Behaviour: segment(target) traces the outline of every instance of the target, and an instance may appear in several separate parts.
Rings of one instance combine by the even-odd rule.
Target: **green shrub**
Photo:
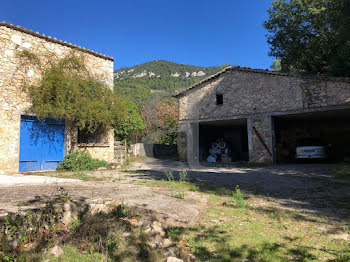
[[[107,166],[107,162],[103,160],[100,160],[92,158],[88,153],[80,151],[76,151],[66,155],[61,163],[58,165],[57,170],[77,171],[82,170],[92,170]]]
[[[244,194],[240,189],[239,187],[238,184],[233,192],[232,199],[234,203],[235,203],[237,207],[242,208],[248,207],[247,206],[247,202],[246,204]]]

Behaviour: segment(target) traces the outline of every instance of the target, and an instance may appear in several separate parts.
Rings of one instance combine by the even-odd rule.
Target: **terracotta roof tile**
[[[85,48],[79,46],[71,43],[67,43],[66,41],[58,40],[56,37],[52,38],[51,36],[47,36],[44,34],[40,34],[39,32],[35,32],[32,30],[27,29],[22,27],[13,25],[13,24],[2,21],[1,23],[0,21],[0,26],[2,26],[15,30],[40,38],[44,39],[47,41],[62,45],[87,53],[94,55],[94,56],[102,58],[108,60],[114,61],[114,58],[105,55]]]

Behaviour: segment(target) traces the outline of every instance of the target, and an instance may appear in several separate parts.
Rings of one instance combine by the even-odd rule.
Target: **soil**
[[[280,165],[261,167],[242,167],[220,168],[197,167],[190,169],[185,163],[169,160],[146,159],[143,163],[134,163],[127,172],[115,171],[96,171],[90,174],[96,177],[108,177],[111,181],[102,181],[86,182],[78,180],[58,181],[50,183],[5,184],[7,186],[0,186],[0,216],[4,216],[9,212],[39,207],[43,204],[35,196],[51,198],[57,197],[63,189],[72,199],[79,201],[90,201],[96,199],[115,199],[132,206],[140,207],[151,210],[162,215],[170,220],[177,221],[187,225],[196,224],[208,205],[206,197],[196,192],[186,192],[185,199],[176,198],[170,189],[135,184],[134,182],[140,180],[161,180],[166,179],[164,171],[168,170],[173,172],[176,178],[180,170],[188,170],[187,180],[195,184],[208,183],[226,187],[233,190],[237,185],[242,189],[256,196],[271,199],[283,207],[290,208],[297,208],[302,212],[326,217],[335,221],[350,220],[350,186],[348,182],[336,179],[333,173],[334,165],[324,164]]]

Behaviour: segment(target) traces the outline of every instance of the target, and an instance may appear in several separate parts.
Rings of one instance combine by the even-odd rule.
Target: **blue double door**
[[[64,136],[65,124],[63,120],[58,120],[49,118],[39,121],[36,117],[30,116],[21,116],[20,137],[20,144],[19,167],[19,172],[56,169],[59,163],[64,158]]]

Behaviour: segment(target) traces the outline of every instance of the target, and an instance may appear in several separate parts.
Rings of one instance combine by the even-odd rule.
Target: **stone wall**
[[[262,74],[240,72],[238,71],[227,71],[218,77],[202,85],[187,92],[185,96],[180,96],[180,120],[223,118],[230,118],[234,115],[254,114],[275,111],[297,110],[303,108],[302,92],[300,85],[302,81],[295,77],[286,77],[270,76]],[[216,94],[223,94],[223,105],[216,105]]]
[[[249,160],[256,163],[271,162],[273,161],[273,154],[272,156],[273,149],[272,142],[273,140],[272,121],[270,116],[262,116],[256,117],[248,118],[247,126],[248,134],[249,156]]]
[[[350,103],[350,83],[341,81],[325,81],[309,78],[304,78],[295,76],[273,75],[231,70],[229,70],[219,76],[196,87],[179,96],[179,120],[199,120],[225,118],[230,119],[233,115],[238,116],[279,112],[295,111],[319,107],[348,104]],[[216,105],[216,94],[223,94],[224,105]]]
[[[23,50],[27,50],[36,55],[44,66],[50,62],[64,57],[70,54],[74,54],[82,57],[85,62],[87,67],[94,77],[104,82],[113,90],[113,60],[99,56],[88,50],[85,51],[78,47],[69,46],[69,44],[52,39],[51,40],[44,37],[39,37],[16,28],[0,24],[0,119],[0,173],[18,172],[19,155],[20,120],[21,115],[33,115],[29,110],[31,103],[26,93],[22,91],[23,81],[34,83],[40,79],[41,75],[40,69],[34,65],[23,64],[23,59],[20,59],[19,55]],[[113,132],[108,132],[107,136],[108,143],[102,147],[90,147],[87,149],[95,157],[107,160],[113,160],[113,142],[114,144]],[[75,138],[66,138],[67,141],[73,141]],[[67,143],[66,151],[72,145]],[[79,145],[75,145],[77,149]]]
[[[253,162],[268,162],[273,161],[273,127],[271,116],[296,113],[309,112],[313,110],[328,110],[335,107],[345,107],[350,108],[350,79],[321,79],[317,77],[307,77],[277,73],[271,74],[261,70],[247,70],[241,69],[237,70],[233,68],[227,70],[208,80],[178,95],[179,103],[179,155],[181,160],[188,160],[198,153],[196,138],[190,141],[189,137],[199,131],[190,129],[191,124],[206,121],[241,119],[247,119],[249,150],[249,159]],[[216,99],[217,94],[223,94],[223,105],[217,105]],[[264,143],[262,143],[253,127],[261,136]]]

